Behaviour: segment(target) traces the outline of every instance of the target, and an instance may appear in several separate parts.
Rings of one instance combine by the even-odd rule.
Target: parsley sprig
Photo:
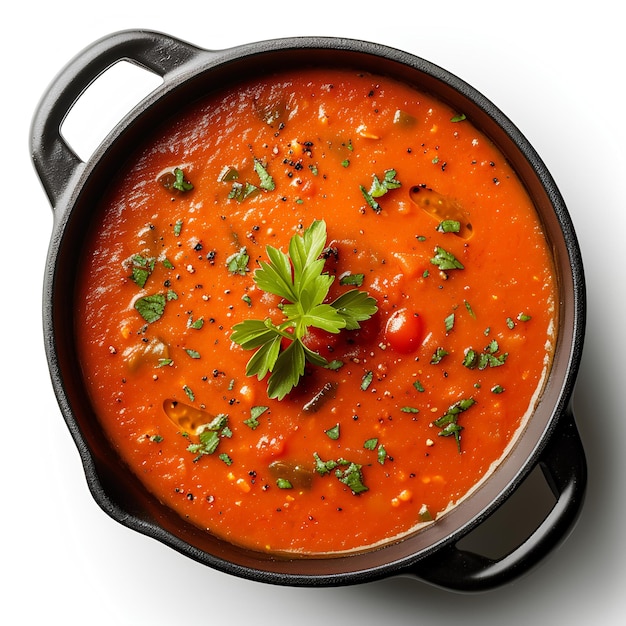
[[[327,235],[325,221],[316,219],[301,235],[293,235],[290,241],[288,254],[269,245],[266,249],[269,262],[262,261],[254,274],[254,281],[261,290],[274,294],[284,300],[281,309],[286,319],[277,325],[269,317],[263,320],[251,319],[234,325],[231,340],[245,349],[256,350],[246,365],[246,374],[261,379],[270,374],[267,391],[270,398],[283,399],[298,383],[304,372],[306,362],[324,367],[330,364],[323,356],[305,346],[303,340],[311,326],[335,334],[344,329],[353,330],[360,328],[360,322],[367,320],[377,311],[376,301],[367,292],[354,289],[347,291],[331,302],[325,302],[334,278],[324,271],[324,259],[320,257],[326,245]]]

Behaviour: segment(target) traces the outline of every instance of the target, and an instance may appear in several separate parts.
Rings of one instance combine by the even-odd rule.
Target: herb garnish
[[[161,318],[164,312],[166,303],[166,296],[159,293],[158,294],[148,295],[140,298],[135,301],[134,307],[146,322],[152,323]]]
[[[326,223],[322,220],[315,220],[302,236],[296,234],[291,238],[288,254],[271,246],[266,247],[269,262],[261,261],[260,266],[254,273],[254,281],[260,289],[278,296],[286,300],[281,309],[286,319],[278,325],[268,318],[264,320],[250,319],[234,325],[231,340],[245,349],[256,350],[246,365],[246,375],[263,379],[269,372],[268,397],[281,400],[296,386],[304,372],[305,362],[324,367],[328,366],[328,361],[318,353],[306,347],[302,341],[311,326],[335,334],[343,329],[354,330],[360,328],[360,322],[367,320],[377,311],[376,301],[365,292],[355,289],[349,290],[330,303],[325,302],[334,277],[324,272],[324,260],[320,256],[326,244]]]
[[[244,424],[253,430],[254,430],[261,424],[258,420],[259,417],[268,410],[269,407],[265,406],[252,406],[250,412],[250,418],[244,420]]]
[[[400,187],[401,183],[396,178],[396,170],[390,169],[385,171],[382,180],[378,178],[375,174],[372,177],[372,182],[369,191],[363,186],[361,184],[360,189],[367,203],[374,211],[378,213],[382,210],[380,205],[376,199],[383,196],[389,191]]]
[[[131,278],[140,288],[144,287],[155,266],[156,259],[152,257],[145,257],[139,254],[135,254],[131,260]]]
[[[489,367],[497,367],[503,365],[508,357],[508,353],[496,354],[499,350],[499,343],[494,339],[486,346],[483,352],[478,352],[472,348],[467,349],[463,361],[463,365],[470,369],[476,369],[483,370]]]
[[[459,233],[461,226],[459,221],[453,220],[447,219],[449,220],[444,220],[439,223],[436,229],[438,232],[447,233]]]
[[[455,258],[453,254],[439,246],[435,247],[435,256],[429,261],[434,265],[438,266],[440,270],[445,271],[455,269],[464,269],[463,264]]]
[[[218,414],[211,422],[200,427],[198,435],[199,439],[199,443],[190,444],[187,448],[188,451],[197,455],[194,459],[196,463],[202,456],[213,454],[216,450],[222,437],[227,436],[230,432],[227,426],[228,420],[228,415],[224,414]]]
[[[271,191],[275,189],[275,184],[272,177],[270,176],[265,167],[260,160],[255,158],[254,163],[254,169],[259,177],[260,181],[259,185],[263,190]]]
[[[223,169],[218,179],[223,182],[232,182],[231,190],[228,195],[228,199],[233,199],[242,202],[260,192],[260,190],[271,191],[275,190],[275,182],[265,166],[259,159],[254,158],[254,170],[259,179],[258,186],[247,181],[243,182],[238,182],[239,174],[235,168],[228,166]]]
[[[340,435],[340,426],[341,425],[337,424],[335,426],[326,430],[325,429],[325,434],[332,440],[338,440]]]
[[[316,452],[314,453],[315,465],[315,470],[318,474],[323,475],[328,474],[334,470],[335,475],[338,480],[349,487],[355,496],[370,489],[363,483],[362,465],[347,460],[342,458],[335,460],[323,461]]]
[[[182,192],[186,192],[193,189],[193,184],[186,180],[184,172],[181,168],[175,168],[173,172],[174,176],[174,181],[172,184],[172,188]]]
[[[242,247],[235,253],[229,256],[226,260],[226,264],[228,271],[232,274],[245,275],[248,271],[249,256],[246,247]]]
[[[445,437],[454,436],[457,443],[458,451],[461,452],[460,433],[464,428],[458,424],[458,416],[475,404],[475,400],[470,397],[459,401],[450,406],[445,414],[433,422],[435,426],[443,429],[437,435]]]

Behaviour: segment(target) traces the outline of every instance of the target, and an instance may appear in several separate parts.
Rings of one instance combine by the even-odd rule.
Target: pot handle
[[[61,125],[72,107],[82,94],[99,76],[116,63],[123,60],[133,63],[164,78],[172,75],[206,51],[164,34],[142,30],[129,30],[111,34],[97,41],[82,51],[62,69],[45,92],[36,109],[31,126],[30,141],[31,156],[36,170],[51,203],[54,208],[74,177],[82,171],[85,165],[63,138],[61,131]]]
[[[485,591],[509,582],[531,569],[566,537],[576,521],[584,498],[587,476],[585,455],[572,412],[568,410],[562,422],[546,447],[541,453],[537,463],[541,468],[547,482],[556,498],[556,503],[539,527],[520,545],[500,560],[494,560],[468,551],[458,550],[455,544],[448,545],[422,560],[407,572],[434,585],[462,592]]]

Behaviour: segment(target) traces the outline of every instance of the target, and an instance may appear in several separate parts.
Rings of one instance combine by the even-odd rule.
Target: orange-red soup
[[[98,226],[88,235],[78,285],[77,333],[82,367],[95,410],[111,442],[132,471],[158,499],[201,528],[234,543],[264,551],[316,554],[358,550],[394,540],[436,521],[486,477],[507,452],[533,410],[548,371],[555,335],[556,289],[550,255],[536,212],[520,181],[502,155],[463,115],[425,94],[381,76],[326,68],[260,78],[213,95],[166,122],[131,158],[102,201]],[[329,299],[347,291],[341,278],[363,274],[358,288],[375,298],[378,312],[356,329],[333,335],[312,330],[306,344],[338,366],[331,369],[309,364],[295,389],[281,400],[268,398],[267,380],[245,375],[252,352],[231,341],[233,326],[247,319],[284,321],[280,299],[259,289],[253,280],[260,261],[267,261],[267,244],[287,253],[291,237],[302,234],[316,220],[324,220],[328,233],[325,270],[335,277]],[[223,418],[214,435],[215,449],[203,448],[199,432],[217,415]],[[396,181],[371,203],[374,177]],[[348,469],[357,470],[358,486],[345,477]],[[442,256],[458,264],[441,266]]]

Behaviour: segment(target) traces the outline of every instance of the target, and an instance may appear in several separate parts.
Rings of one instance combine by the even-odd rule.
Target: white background
[[[626,108],[622,97],[626,56],[622,21],[613,13],[619,3],[601,0],[590,3],[528,1],[359,2],[315,0],[301,2],[235,1],[41,1],[21,0],[3,17],[1,122],[2,286],[2,402],[0,447],[1,479],[0,622],[7,625],[57,622],[74,625],[289,624],[305,625],[501,624],[614,624],[626,606],[626,486],[626,415],[624,399],[626,364],[624,270],[626,139]],[[148,28],[163,31],[206,48],[223,48],[261,39],[298,35],[327,35],[365,39],[400,48],[432,61],[465,79],[500,107],[530,140],[550,169],[568,205],[580,239],[587,275],[589,298],[587,340],[573,406],[590,463],[588,495],[579,523],[568,540],[533,572],[509,586],[476,596],[450,593],[407,578],[337,589],[284,589],[241,580],[216,572],[116,523],[101,511],[89,495],[79,458],[53,397],[44,355],[41,326],[41,289],[46,250],[52,225],[52,212],[30,162],[28,141],[30,120],[41,94],[60,68],[86,45],[114,30]],[[100,97],[72,140],[85,158],[94,142],[138,99],[130,87],[107,104]]]

